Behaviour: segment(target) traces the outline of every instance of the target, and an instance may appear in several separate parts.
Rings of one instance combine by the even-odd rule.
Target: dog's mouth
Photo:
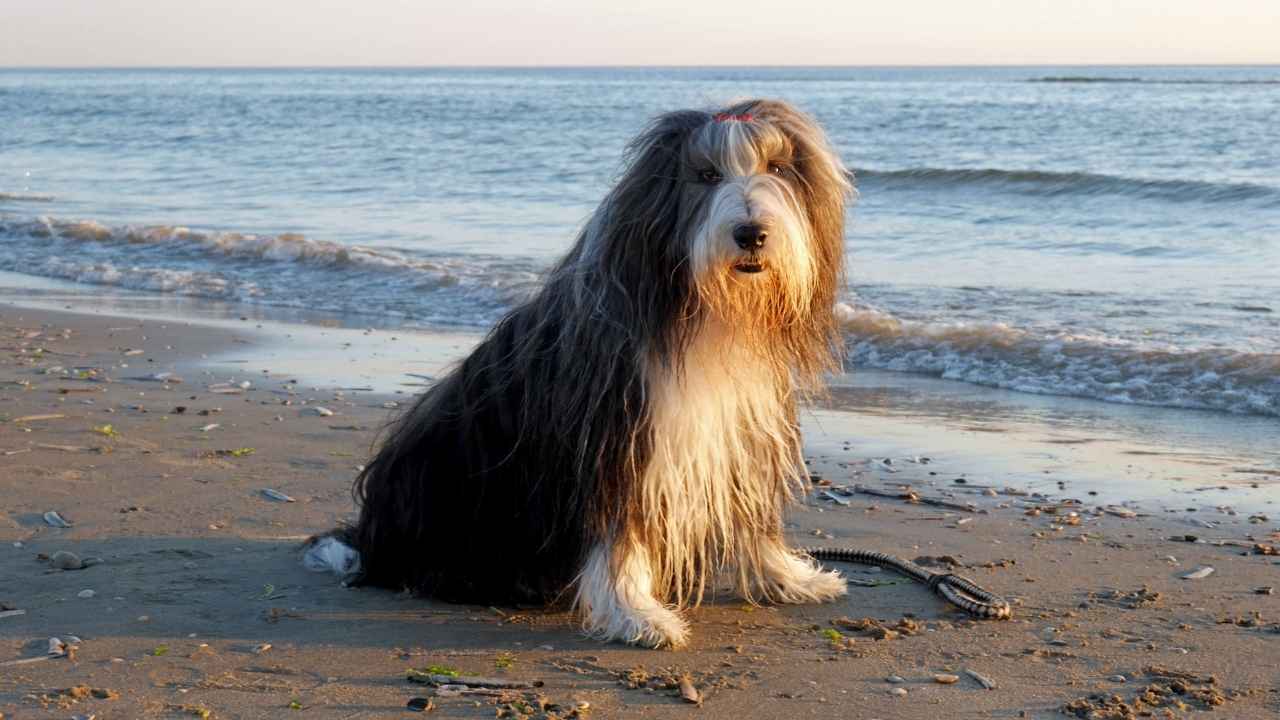
[[[752,259],[747,259],[735,264],[733,268],[736,272],[750,274],[754,274],[762,272],[765,268],[764,263],[758,260]]]

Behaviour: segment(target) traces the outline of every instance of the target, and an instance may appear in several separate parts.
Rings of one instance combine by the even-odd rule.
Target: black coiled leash
[[[884,553],[844,548],[829,548],[809,547],[800,550],[818,561],[843,562],[873,566],[896,571],[926,585],[934,592],[956,607],[977,618],[991,620],[1005,620],[1011,618],[1011,606],[1006,600],[983,589],[967,578],[949,573],[934,573],[916,564]]]

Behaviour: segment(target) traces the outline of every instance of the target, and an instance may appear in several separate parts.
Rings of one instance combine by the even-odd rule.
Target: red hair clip
[[[730,121],[749,122],[753,120],[753,115],[749,113],[739,114],[719,113],[714,116],[714,120],[717,122],[726,122]]]

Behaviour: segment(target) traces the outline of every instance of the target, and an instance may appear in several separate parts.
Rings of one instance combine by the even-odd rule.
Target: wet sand
[[[289,339],[249,321],[195,324],[0,306],[0,711],[6,718],[275,717],[398,718],[413,697],[431,698],[441,717],[567,717],[584,702],[586,717],[710,717],[1003,718],[1129,717],[1145,711],[1178,717],[1270,718],[1280,711],[1280,596],[1259,591],[1280,584],[1277,494],[1268,466],[1241,473],[1235,459],[1143,455],[1142,446],[1105,449],[1116,439],[1040,429],[1044,453],[990,423],[908,422],[890,412],[840,412],[840,402],[857,400],[857,389],[834,392],[831,406],[807,413],[808,456],[819,482],[788,527],[796,545],[852,545],[907,557],[950,556],[960,572],[1016,603],[1011,622],[975,622],[949,609],[925,588],[888,573],[848,565],[848,576],[863,579],[842,602],[823,606],[751,607],[727,597],[690,612],[693,645],[675,653],[601,644],[582,638],[572,616],[543,609],[447,605],[380,590],[349,590],[298,565],[298,541],[352,513],[349,482],[394,408],[467,347],[467,337],[416,338],[410,366],[391,331],[304,331]],[[545,684],[535,691],[451,696],[406,680],[406,670],[427,667]],[[1121,507],[1128,475],[1182,475],[1188,491]],[[894,493],[906,486],[971,511],[838,490],[857,486]],[[56,570],[50,560],[59,550],[101,560],[82,570]],[[704,697],[700,708],[683,701],[674,680],[686,674]],[[323,378],[325,369],[375,355],[381,363]],[[896,633],[857,631],[840,619],[873,618]],[[51,636],[76,646],[73,654],[46,659]],[[52,527],[44,517],[55,510],[71,527]],[[1182,579],[1203,566],[1215,568],[1206,578]],[[560,709],[535,710],[539,695]],[[285,494],[293,503],[270,499],[263,489]]]

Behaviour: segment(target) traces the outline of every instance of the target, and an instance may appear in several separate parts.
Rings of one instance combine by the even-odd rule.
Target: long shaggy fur
[[[842,274],[844,208],[851,189],[846,173],[815,122],[784,103],[752,99],[715,112],[683,111],[659,116],[630,146],[622,179],[606,197],[536,296],[506,316],[470,354],[399,419],[353,488],[360,518],[310,548],[307,565],[347,574],[352,581],[463,602],[546,602],[571,597],[590,631],[603,638],[657,645],[681,645],[687,634],[677,609],[698,603],[708,588],[726,583],[747,599],[793,602],[829,599],[843,592],[843,581],[785,549],[781,513],[805,477],[796,405],[836,363],[838,342],[832,311]],[[746,223],[768,232],[762,247],[740,247],[732,233]]]

